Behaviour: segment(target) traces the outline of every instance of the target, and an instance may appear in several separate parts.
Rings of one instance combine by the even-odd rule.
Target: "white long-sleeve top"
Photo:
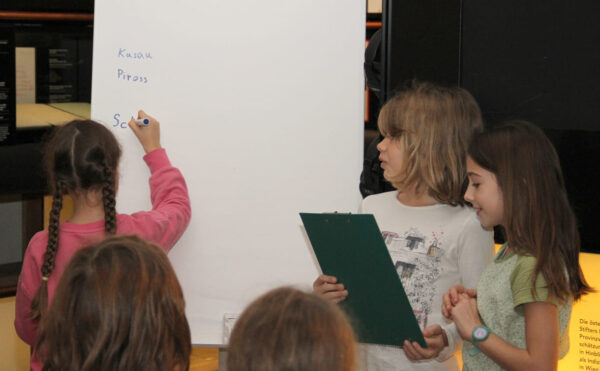
[[[373,214],[381,231],[397,271],[421,329],[437,324],[441,325],[448,335],[449,345],[436,359],[416,362],[409,360],[400,347],[368,344],[362,347],[362,361],[369,371],[384,370],[458,370],[457,360],[452,354],[462,342],[453,324],[443,317],[441,312],[442,296],[453,286],[459,284],[467,288],[475,288],[483,269],[493,260],[493,233],[484,229],[480,224],[473,209],[466,207],[437,204],[432,206],[414,207],[404,205],[397,198],[397,190],[367,197],[362,203],[359,212],[367,214]]]

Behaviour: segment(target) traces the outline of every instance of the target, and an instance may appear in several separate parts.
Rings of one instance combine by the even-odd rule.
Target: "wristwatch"
[[[476,327],[475,327],[472,332],[473,343],[475,344],[482,341],[486,340],[489,336],[491,332],[491,331],[488,327],[481,325]]]
[[[489,336],[491,332],[491,331],[488,327],[481,325],[476,327],[475,327],[472,332],[472,342],[474,346],[475,347],[469,350],[469,355],[473,356],[474,355],[480,352],[480,350],[477,346],[477,343],[486,340]]]

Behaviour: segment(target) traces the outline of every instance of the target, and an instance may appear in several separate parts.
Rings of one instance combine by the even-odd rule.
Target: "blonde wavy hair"
[[[455,206],[464,204],[463,196],[466,185],[466,159],[467,149],[473,135],[483,130],[482,116],[478,104],[469,92],[459,87],[444,87],[426,82],[413,82],[410,87],[397,93],[385,103],[380,112],[378,120],[379,129],[382,134],[395,140],[406,153],[402,171],[386,178],[399,190],[414,187],[417,193],[427,192],[438,202]]]

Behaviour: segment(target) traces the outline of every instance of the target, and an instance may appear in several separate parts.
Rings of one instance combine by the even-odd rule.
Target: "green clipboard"
[[[348,297],[339,304],[347,315],[360,342],[367,343],[402,346],[405,340],[416,341],[423,347],[427,347],[422,333],[381,234],[372,214],[321,214],[299,213],[323,273],[337,277],[349,292]]]

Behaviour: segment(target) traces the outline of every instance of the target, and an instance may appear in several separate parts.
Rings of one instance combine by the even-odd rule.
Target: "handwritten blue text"
[[[148,78],[144,76],[134,75],[133,75],[124,70],[119,68],[118,70],[117,68],[117,77],[119,80],[123,80],[132,82],[136,82],[144,84],[148,83]]]
[[[117,112],[116,114],[114,114],[113,118],[115,121],[115,123],[111,126],[113,127],[126,128],[128,127],[128,123],[125,121],[121,121],[119,112],[118,114]]]
[[[152,59],[152,56],[150,52],[130,51],[125,48],[119,48],[117,56],[118,58],[133,59]]]

